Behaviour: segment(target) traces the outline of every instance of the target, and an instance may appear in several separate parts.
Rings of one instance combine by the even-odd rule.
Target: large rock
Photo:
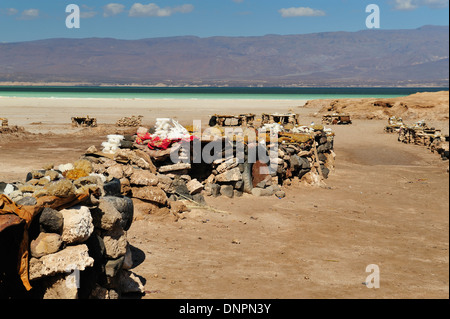
[[[119,149],[115,154],[114,160],[124,163],[128,163],[135,164],[139,167],[143,169],[149,170],[153,173],[156,173],[156,169],[149,155],[143,151],[139,150]]]
[[[76,194],[76,188],[72,183],[72,182],[66,179],[63,179],[52,183],[47,186],[46,187],[46,195],[61,197],[67,197]]]
[[[322,170],[322,174],[325,179],[328,179],[328,174],[329,176],[330,171],[327,167],[323,167],[321,168]]]
[[[172,181],[171,188],[171,192],[190,198],[190,195],[189,190],[187,186],[187,184],[185,180],[180,178],[181,177],[177,177]]]
[[[145,152],[141,150],[134,150],[135,155],[137,155],[133,158],[133,162],[140,167],[144,169],[148,169],[151,173],[156,174],[157,170],[155,166],[152,161],[151,157]]]
[[[243,191],[242,191],[235,189],[234,190],[234,197],[242,197],[243,195]]]
[[[220,196],[220,194],[221,186],[218,184],[211,184],[210,188],[211,190],[211,196],[216,197]]]
[[[122,268],[124,263],[125,257],[126,256],[123,256],[116,259],[114,259],[108,260],[105,266],[105,274],[109,277],[116,277],[116,276]]]
[[[230,158],[232,159],[227,160],[223,163],[219,165],[216,169],[216,171],[220,174],[221,174],[238,166],[239,165],[239,161],[235,158]]]
[[[83,271],[88,267],[92,267],[94,263],[94,259],[89,256],[88,247],[83,244],[82,245],[70,246],[56,253],[44,256],[38,259],[36,258],[31,258],[29,264],[29,279],[32,280],[54,275],[60,273],[69,273],[76,270]]]
[[[122,195],[128,195],[131,191],[131,186],[130,182],[128,178],[124,177],[125,178],[120,179],[121,191],[120,191]]]
[[[243,191],[244,189],[244,183],[243,181],[239,181],[234,184],[234,188],[239,191]]]
[[[212,196],[212,186],[211,188],[212,184],[210,183],[205,183],[203,194],[207,196]]]
[[[148,186],[144,187],[138,187],[140,188],[134,187],[132,189],[132,193],[133,197],[143,200],[149,201],[155,203],[162,205],[166,205],[168,199],[166,194],[161,188],[153,186]]]
[[[104,184],[103,186],[104,192],[104,196],[120,196],[122,191],[120,180],[116,178],[114,178],[109,182]]]
[[[122,228],[126,231],[130,228],[133,220],[134,212],[134,206],[133,201],[129,198],[125,196],[117,197],[119,196],[106,196],[102,199],[112,204],[117,211],[121,214],[120,224]]]
[[[77,278],[75,274],[59,274],[53,277],[52,277],[45,281],[44,285],[44,290],[43,299],[54,300],[71,300],[78,299],[78,287]]]
[[[0,194],[3,194],[4,192],[4,190],[8,184],[4,182],[0,182]]]
[[[122,270],[119,275],[118,278],[118,286],[120,292],[124,294],[127,293],[144,293],[144,286],[141,281],[140,278],[130,271],[126,270]]]
[[[204,197],[201,193],[198,193],[192,196],[192,200],[198,204],[202,205],[203,206],[207,205],[207,204]]]
[[[63,242],[60,235],[55,233],[40,233],[36,239],[32,240],[30,246],[31,256],[37,258],[47,255],[55,253],[59,250]]]
[[[64,221],[62,213],[56,210],[52,209],[48,207],[45,207],[42,212],[39,218],[39,222],[41,230],[42,231],[49,233],[56,233],[61,234],[63,227],[63,223]]]
[[[309,185],[315,186],[319,186],[323,184],[319,175],[319,174],[310,171],[302,176],[301,181]]]
[[[158,183],[158,179],[156,175],[147,170],[134,170],[133,174],[130,177],[130,183],[131,185],[144,186],[156,186]]]
[[[93,220],[89,208],[84,206],[76,206],[69,209],[65,209],[60,212],[63,216],[64,222],[62,234],[62,240],[69,244],[80,243],[86,241],[91,235],[94,229]]]
[[[232,198],[234,197],[234,189],[232,185],[222,185],[220,189],[220,194],[227,197]]]
[[[107,168],[106,172],[110,178],[116,178],[120,180],[124,175],[123,174],[123,170],[122,165],[118,164],[112,166]]]
[[[121,222],[122,216],[118,210],[117,210],[112,203],[104,198],[101,198],[97,207],[91,209],[92,219],[93,217],[93,223],[95,227],[105,230],[111,230],[117,225]]]
[[[290,168],[293,170],[299,170],[297,169],[301,168],[302,164],[299,157],[296,155],[291,155],[290,158]]]
[[[311,167],[311,165],[309,161],[306,157],[300,157],[300,164],[301,162],[300,168],[303,169],[310,169]]]
[[[190,195],[193,195],[198,193],[202,191],[200,190],[203,190],[203,184],[198,181],[197,179],[193,179],[186,183],[186,185]]]
[[[46,170],[34,170],[30,172],[29,172],[26,177],[26,182],[27,182],[32,179],[38,179],[44,177],[45,175]]]
[[[115,259],[123,256],[126,254],[128,242],[127,240],[126,233],[121,227],[116,227],[112,230],[104,233],[103,240],[106,251],[106,255],[108,258]]]
[[[270,187],[264,189],[262,188],[253,188],[252,190],[252,194],[257,197],[266,196],[272,196],[274,194],[274,190]]]
[[[166,175],[162,174],[158,174],[157,176],[158,180],[158,184],[157,186],[162,189],[167,193],[173,192],[172,191],[172,183],[173,179]]]
[[[94,175],[90,176],[87,176],[79,178],[72,183],[78,188],[89,185],[102,185],[103,183],[102,179],[98,176]]]
[[[326,152],[330,150],[331,150],[332,146],[331,148],[331,143],[329,142],[325,142],[327,143],[318,146],[317,148],[317,152],[320,153]]]
[[[210,196],[216,197],[220,196],[220,192],[221,186],[218,184],[208,183],[207,185],[206,183],[204,190],[205,188],[205,195]]]
[[[186,170],[191,168],[191,164],[189,163],[177,163],[177,164],[162,166],[159,168],[159,172],[162,173],[166,173],[170,172]]]
[[[242,180],[242,175],[239,168],[237,167],[230,170],[216,176],[216,182],[236,182]]]
[[[24,197],[17,201],[16,202],[17,205],[30,206],[38,205],[37,204],[37,199],[35,197],[31,196],[26,196],[28,197]],[[11,193],[10,196],[11,197],[13,197]]]
[[[132,176],[135,170],[132,165],[124,165],[123,167],[123,171],[124,177],[129,178]]]

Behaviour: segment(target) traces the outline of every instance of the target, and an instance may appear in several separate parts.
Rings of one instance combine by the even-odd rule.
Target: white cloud
[[[96,8],[95,7],[91,7],[87,5],[83,4],[82,3],[81,8],[91,11],[92,11]]]
[[[396,10],[407,11],[414,10],[419,7],[416,0],[395,0],[394,3],[394,9]]]
[[[10,16],[15,15],[19,12],[17,9],[13,8],[10,8],[6,9],[6,14]]]
[[[423,5],[433,8],[445,8],[449,6],[449,0],[422,0]]]
[[[80,13],[80,17],[83,18],[92,18],[96,16],[97,14],[97,12],[93,11],[83,11]]]
[[[146,5],[139,3],[134,3],[130,10],[129,16],[134,17],[167,17],[172,15],[175,13],[188,13],[193,11],[194,7],[193,5],[189,4],[173,7],[168,7],[162,8],[154,3],[150,3]]]
[[[113,16],[119,14],[124,11],[125,6],[121,4],[115,3],[109,3],[103,7],[103,15],[104,17],[108,17]]]
[[[25,20],[29,20],[34,19],[39,17],[40,11],[37,9],[26,9],[28,10],[24,10],[21,15],[21,19]]]
[[[285,18],[290,17],[311,16],[325,16],[326,14],[324,11],[320,10],[313,9],[308,7],[292,7],[290,8],[283,8],[279,10],[279,13]]]
[[[393,0],[393,5],[395,10],[405,11],[409,11],[414,10],[422,6],[426,6],[430,8],[445,8],[449,6],[449,0]]]

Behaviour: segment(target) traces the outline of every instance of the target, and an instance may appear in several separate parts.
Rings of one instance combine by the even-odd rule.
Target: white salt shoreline
[[[106,98],[54,98],[0,97],[0,117],[8,118],[10,125],[26,126],[36,122],[41,122],[47,124],[68,124],[73,116],[84,116],[97,117],[98,123],[113,124],[121,117],[135,115],[142,115],[144,123],[151,122],[160,117],[169,117],[177,119],[181,122],[196,120],[208,121],[210,116],[214,114],[231,114],[254,113],[258,115],[265,112],[284,112],[293,111],[302,113],[302,107],[308,100],[254,100],[232,99],[130,99]],[[303,110],[309,113],[313,110]]]

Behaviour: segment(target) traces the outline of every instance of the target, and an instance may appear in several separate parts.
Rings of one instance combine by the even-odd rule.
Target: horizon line
[[[335,33],[348,33],[371,32],[379,32],[415,30],[419,30],[423,28],[429,27],[438,28],[450,28],[450,25],[432,25],[428,24],[416,28],[394,29],[362,29],[355,31],[345,31],[341,30],[335,31],[324,31],[318,32],[300,33],[278,34],[270,34],[270,33],[262,35],[244,35],[240,36],[224,35],[203,36],[193,35],[185,34],[187,35],[159,36],[143,38],[129,39],[110,37],[107,36],[103,37],[96,36],[88,37],[56,37],[37,39],[32,40],[12,41],[4,41],[0,42],[0,44],[9,44],[31,42],[53,40],[75,40],[98,39],[107,39],[123,41],[137,41],[153,39],[187,38],[205,39],[216,38],[254,38],[258,37],[281,36],[289,36],[310,35],[314,34]]]

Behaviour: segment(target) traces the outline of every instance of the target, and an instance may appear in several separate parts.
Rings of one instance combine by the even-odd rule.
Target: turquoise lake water
[[[133,99],[255,99],[278,100],[301,100],[324,99],[355,98],[391,98],[409,95],[420,92],[435,92],[449,89],[444,87],[438,88],[238,88],[222,87],[218,88],[208,87],[159,88],[151,87],[51,87],[25,86],[4,86],[0,88],[0,96],[7,97],[27,97],[50,98],[110,98]]]

